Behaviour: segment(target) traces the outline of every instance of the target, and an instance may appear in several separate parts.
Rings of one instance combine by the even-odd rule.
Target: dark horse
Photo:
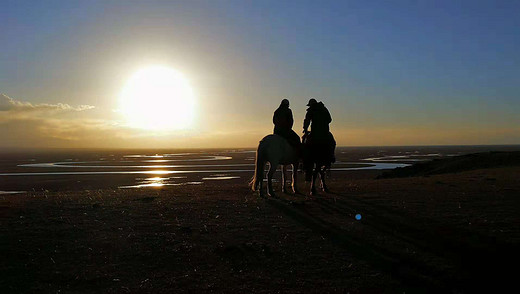
[[[304,148],[303,149],[303,159],[305,175],[305,181],[311,181],[311,186],[310,195],[316,195],[317,193],[315,182],[319,173],[321,181],[320,187],[325,192],[329,192],[328,188],[325,182],[325,170],[330,167],[332,163],[331,155],[331,147],[330,140],[328,136],[329,134],[322,136],[315,136],[311,133],[306,133],[302,139]]]

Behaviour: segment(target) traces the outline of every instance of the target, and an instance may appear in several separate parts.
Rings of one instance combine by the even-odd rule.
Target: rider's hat
[[[317,103],[316,99],[312,98],[311,98],[308,103],[307,106],[311,106]]]

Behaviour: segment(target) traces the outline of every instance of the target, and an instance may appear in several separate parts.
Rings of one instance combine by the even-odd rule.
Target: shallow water
[[[31,172],[9,173],[0,173],[0,176],[22,176],[55,175],[57,176],[62,175],[95,175],[138,174],[165,175],[169,174],[208,173],[222,172],[231,173],[254,172],[254,164],[249,164],[247,165],[237,165],[240,166],[248,166],[252,169],[229,169],[207,170],[200,169],[196,170],[153,170],[157,166],[131,166],[133,167],[150,168],[151,170],[123,171],[77,171],[55,172]],[[374,163],[369,166],[364,166],[365,164],[352,162],[345,164],[364,165],[359,167],[343,167],[331,168],[332,171],[366,170],[391,169],[399,167],[404,167],[410,165],[405,163]],[[116,168],[120,166],[102,166],[99,168]],[[84,167],[93,168],[98,166],[71,166],[74,167]],[[42,165],[31,165],[34,167],[45,167],[46,163]],[[215,165],[212,167],[223,166],[225,165]],[[175,167],[189,167],[180,165]],[[48,163],[51,168],[53,163]],[[188,166],[192,168],[197,166]],[[236,165],[228,165],[232,167]],[[203,167],[210,167],[209,165]]]
[[[135,185],[125,186],[119,186],[118,188],[126,189],[129,188],[137,188],[156,187],[172,186],[191,185],[199,185],[204,183],[202,182],[192,182],[172,183],[167,183],[151,182],[153,183],[148,183]]]
[[[427,161],[433,158],[438,158],[444,156],[441,154],[437,153],[423,154],[415,154],[410,152],[406,152],[407,155],[397,155],[377,157],[366,158],[361,160],[373,162],[398,162],[402,161],[413,162]],[[444,155],[445,156],[454,156],[452,155]]]
[[[36,152],[0,153],[0,194],[13,194],[31,190],[47,189],[52,190],[114,188],[154,188],[173,185],[202,184],[206,181],[221,181],[225,182],[240,181],[245,183],[254,174],[254,160],[255,150],[239,149],[223,150],[202,150],[183,152],[141,152],[113,151],[70,151]],[[485,147],[480,146],[444,147],[434,147],[364,147],[338,148],[336,153],[338,161],[333,165],[332,170],[338,172],[347,171],[392,169],[409,165],[414,162],[474,152],[497,150],[497,146]]]
[[[3,195],[8,194],[15,194],[26,193],[26,191],[0,191],[0,195],[5,194]]]
[[[238,179],[242,177],[237,176],[217,176],[215,177],[205,177],[201,179],[204,180],[225,180]]]

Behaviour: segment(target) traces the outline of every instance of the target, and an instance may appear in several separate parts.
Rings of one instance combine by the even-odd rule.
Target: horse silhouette
[[[325,172],[331,166],[332,162],[330,154],[331,154],[330,148],[331,150],[330,140],[326,138],[321,138],[317,136],[313,138],[312,133],[304,135],[303,140],[303,159],[305,175],[305,181],[311,181],[310,195],[316,195],[317,191],[315,183],[319,174],[320,176],[320,188],[325,192],[330,192],[325,181],[326,177]]]
[[[287,140],[281,136],[274,134],[266,136],[260,141],[256,152],[255,167],[255,173],[250,183],[253,191],[259,190],[260,196],[264,197],[263,181],[264,175],[264,169],[267,162],[269,162],[270,167],[267,176],[267,192],[269,196],[276,197],[272,184],[272,177],[279,164],[283,166],[282,171],[282,191],[287,194],[285,179],[287,170],[287,166],[292,165],[292,178],[291,185],[293,193],[297,193],[297,189],[296,185],[297,181],[297,170],[300,158],[297,150],[289,144]]]

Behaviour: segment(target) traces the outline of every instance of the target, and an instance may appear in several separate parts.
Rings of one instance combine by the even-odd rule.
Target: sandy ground
[[[279,193],[280,199],[262,199],[250,191],[244,179],[156,189],[127,190],[121,189],[0,195],[1,263],[0,286],[3,293],[42,292],[81,293],[93,292],[138,293],[228,292],[241,293],[381,293],[472,293],[486,291],[499,293],[511,286],[519,288],[515,281],[518,262],[516,255],[520,240],[520,167],[469,171],[462,173],[410,178],[375,180],[378,171],[333,173],[328,185],[333,192],[315,197]]]

